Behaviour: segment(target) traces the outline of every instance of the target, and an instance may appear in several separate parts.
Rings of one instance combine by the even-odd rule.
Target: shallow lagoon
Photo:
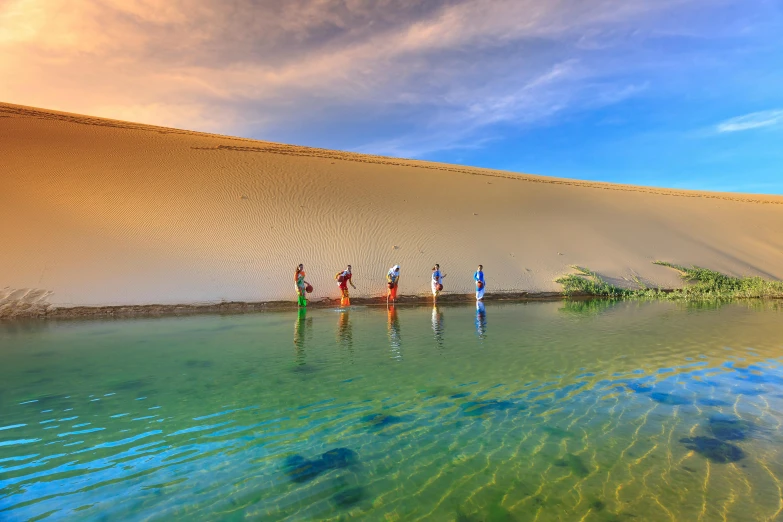
[[[327,519],[408,520],[774,520],[783,514],[783,311],[775,303],[692,307],[668,303],[551,303],[487,305],[484,311],[470,306],[374,308],[165,319],[0,323],[0,520],[294,520]]]

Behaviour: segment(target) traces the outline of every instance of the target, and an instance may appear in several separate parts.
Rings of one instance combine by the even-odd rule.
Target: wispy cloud
[[[376,152],[403,151],[418,155],[492,140],[491,127],[503,125],[528,126],[544,124],[569,113],[616,104],[642,93],[649,85],[645,79],[629,75],[659,61],[655,55],[623,58],[631,50],[644,48],[645,38],[653,38],[662,30],[699,30],[688,15],[717,0],[430,0],[380,0],[370,3],[351,0],[177,0],[0,0],[0,100],[144,122],[275,139],[281,136],[304,135],[312,127],[330,128],[330,137],[363,126],[371,131],[334,145]]]
[[[720,133],[725,133],[736,132],[768,127],[783,125],[783,110],[768,110],[751,113],[741,116],[728,119],[720,123],[716,126],[716,130]]]

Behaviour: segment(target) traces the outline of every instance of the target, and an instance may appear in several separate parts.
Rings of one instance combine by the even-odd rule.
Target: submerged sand
[[[356,298],[384,295],[384,274],[395,262],[402,267],[401,294],[428,294],[431,265],[440,262],[447,293],[471,293],[472,275],[478,262],[485,266],[488,292],[559,292],[560,286],[553,281],[575,264],[588,267],[614,282],[630,286],[636,277],[653,286],[678,287],[678,273],[651,263],[656,260],[699,265],[730,274],[783,278],[783,197],[671,190],[579,181],[302,147],[149,126],[0,103],[0,224],[0,309],[57,307],[281,301],[294,301],[293,272],[297,263],[304,262],[315,299],[338,296],[333,274],[348,263],[353,265]]]

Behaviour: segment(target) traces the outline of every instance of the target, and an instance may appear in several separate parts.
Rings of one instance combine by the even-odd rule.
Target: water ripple
[[[465,307],[440,307],[438,339],[433,340],[430,311],[398,308],[395,327],[405,333],[389,345],[386,310],[358,309],[338,321],[326,312],[308,311],[307,321],[283,314],[231,318],[243,328],[216,329],[213,317],[113,322],[111,331],[94,321],[7,336],[0,370],[0,492],[0,520],[167,519],[227,520],[232,517],[283,520],[326,518],[397,520],[462,519],[578,520],[584,518],[653,520],[776,519],[783,501],[783,383],[779,339],[783,338],[779,310],[730,306],[697,313],[665,303],[615,305],[609,313],[578,317],[555,304],[488,306],[481,339],[473,331],[475,310]],[[40,359],[29,354],[52,350],[52,380],[41,384]],[[295,482],[285,472],[286,461],[315,467]],[[47,413],[73,411],[69,417],[49,420]],[[304,355],[310,370],[297,370]],[[357,455],[345,464],[338,455]]]

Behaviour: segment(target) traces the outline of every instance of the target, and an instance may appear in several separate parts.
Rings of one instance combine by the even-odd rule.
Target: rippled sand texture
[[[733,273],[783,278],[783,197],[677,191],[583,182],[238,139],[0,104],[0,157],[4,169],[0,185],[0,221],[5,225],[0,260],[0,286],[15,296],[47,291],[46,302],[60,306],[293,300],[293,268],[302,261],[315,288],[314,298],[339,295],[332,275],[349,262],[354,266],[355,296],[384,295],[384,273],[396,262],[402,266],[401,294],[428,294],[431,265],[441,263],[447,292],[469,293],[473,289],[471,276],[477,264],[484,264],[489,291],[559,291],[553,280],[577,263],[618,282],[638,276],[650,284],[670,287],[679,284],[676,272],[650,264],[656,258]]]
[[[777,520],[781,517],[783,468],[783,369],[781,365],[782,315],[777,305],[730,305],[708,309],[681,308],[668,303],[488,305],[482,319],[471,306],[440,307],[434,316],[429,308],[334,311],[127,321],[6,323],[0,335],[0,520],[52,520],[116,519],[121,520],[636,520]]]

